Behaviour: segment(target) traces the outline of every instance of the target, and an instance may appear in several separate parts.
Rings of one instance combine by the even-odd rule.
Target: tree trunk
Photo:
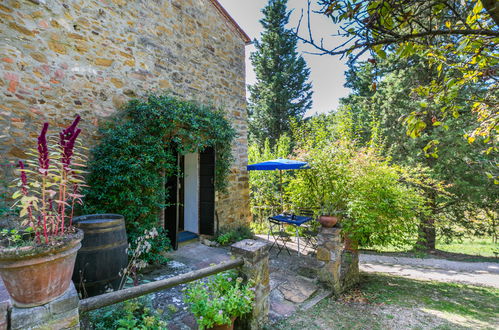
[[[416,245],[419,249],[426,250],[434,250],[436,245],[436,233],[434,221],[435,220],[431,217],[421,219],[421,224],[420,222],[418,238]]]
[[[428,197],[428,207],[431,212],[427,217],[422,218],[419,226],[419,230],[418,237],[416,245],[417,248],[425,250],[434,250],[436,245],[436,230],[435,226],[436,198],[436,193],[433,191],[427,191]]]

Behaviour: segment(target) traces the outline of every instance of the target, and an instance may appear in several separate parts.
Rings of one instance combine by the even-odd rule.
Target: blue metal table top
[[[275,216],[270,217],[270,219],[295,225],[299,226],[309,221],[314,220],[312,219],[314,218],[305,216],[291,215],[280,214]]]

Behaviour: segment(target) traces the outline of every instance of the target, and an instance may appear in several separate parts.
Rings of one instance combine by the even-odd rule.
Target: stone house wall
[[[221,225],[245,222],[249,219],[248,175],[245,168],[247,161],[247,119],[245,95],[245,41],[238,29],[217,9],[215,0],[76,0],[72,1],[50,0],[6,0],[0,2],[0,152],[2,164],[24,159],[27,148],[34,147],[35,139],[43,122],[48,121],[53,128],[66,125],[79,113],[82,117],[83,138],[91,148],[97,140],[97,126],[111,116],[130,98],[143,96],[147,93],[167,93],[223,108],[239,135],[232,149],[236,159],[231,171],[228,194],[218,195],[216,208]],[[0,166],[0,175],[6,176],[6,166]]]

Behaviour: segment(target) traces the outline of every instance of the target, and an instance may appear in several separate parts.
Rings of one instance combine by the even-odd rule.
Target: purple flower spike
[[[73,135],[78,124],[81,119],[81,118],[78,114],[77,116],[71,125],[62,131],[61,130],[60,137],[60,143],[62,147],[66,144],[68,140],[70,140]]]
[[[82,129],[76,129],[78,124],[81,119],[82,118],[78,115],[70,126],[65,129],[59,133],[60,139],[60,144],[62,155],[62,162],[67,169],[71,162],[71,158],[73,154],[74,147],[76,139],[80,133]]]
[[[49,167],[49,154],[46,136],[49,124],[48,123],[44,123],[42,130],[38,138],[38,143],[39,165],[39,169],[40,173],[46,175],[47,171]]]

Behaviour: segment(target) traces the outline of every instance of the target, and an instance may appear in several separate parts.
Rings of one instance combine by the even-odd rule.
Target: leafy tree
[[[308,31],[306,38],[300,38],[305,42],[312,45],[322,54],[352,56],[354,61],[368,51],[374,57],[370,60],[375,63],[393,53],[401,59],[408,59],[415,54],[425,57],[429,66],[439,73],[453,72],[453,75],[443,75],[441,79],[433,79],[426,85],[415,85],[414,89],[422,96],[430,98],[439,105],[441,111],[437,117],[438,122],[451,121],[465,109],[474,113],[476,125],[467,126],[464,132],[470,144],[480,137],[487,145],[486,152],[497,152],[499,126],[498,95],[499,83],[497,73],[498,58],[497,53],[497,46],[499,35],[499,6],[495,0],[432,0],[428,1],[410,0],[317,0],[319,8],[316,12],[329,18],[341,28],[336,36],[344,38],[345,42],[336,47],[327,47],[323,41],[314,40],[312,31]],[[423,131],[430,128],[425,121],[425,115],[413,110],[407,117],[405,123],[410,133],[417,136]],[[467,94],[466,98],[462,97],[461,90],[474,87],[481,92]],[[463,101],[472,106],[463,108]],[[497,184],[497,175],[493,175]]]
[[[402,61],[393,55],[375,65],[367,61],[353,64],[347,74],[347,87],[352,88],[353,93],[341,101],[340,113],[348,113],[352,119],[352,126],[358,139],[361,144],[373,144],[373,136],[377,136],[379,144],[387,146],[385,150],[395,163],[412,166],[425,166],[432,170],[426,174],[434,180],[448,183],[447,194],[428,185],[424,188],[431,213],[421,219],[419,243],[433,250],[437,228],[442,235],[455,236],[456,224],[470,232],[483,234],[483,226],[475,221],[485,213],[493,214],[499,191],[483,173],[494,170],[494,158],[471,145],[461,138],[464,130],[476,124],[467,104],[461,101],[462,109],[459,116],[450,118],[444,123],[437,119],[442,111],[442,105],[428,96],[422,96],[413,90],[413,86],[429,84],[438,74],[437,68],[430,68],[427,59],[423,57],[413,56],[408,60]],[[413,112],[418,112],[427,126],[426,130],[410,139],[405,138],[403,121]],[[372,80],[373,75],[381,76],[380,82],[373,87]],[[474,90],[462,89],[460,94],[466,97]]]
[[[251,60],[255,69],[257,82],[249,88],[250,93],[249,106],[250,128],[250,138],[261,143],[267,138],[274,144],[282,134],[290,132],[290,121],[294,119],[301,120],[304,114],[312,105],[312,86],[308,81],[310,73],[305,61],[297,52],[297,37],[292,30],[286,28],[290,14],[287,10],[287,0],[271,0],[263,10],[264,18],[260,21],[264,28],[260,41],[255,41],[256,52],[251,54]]]

